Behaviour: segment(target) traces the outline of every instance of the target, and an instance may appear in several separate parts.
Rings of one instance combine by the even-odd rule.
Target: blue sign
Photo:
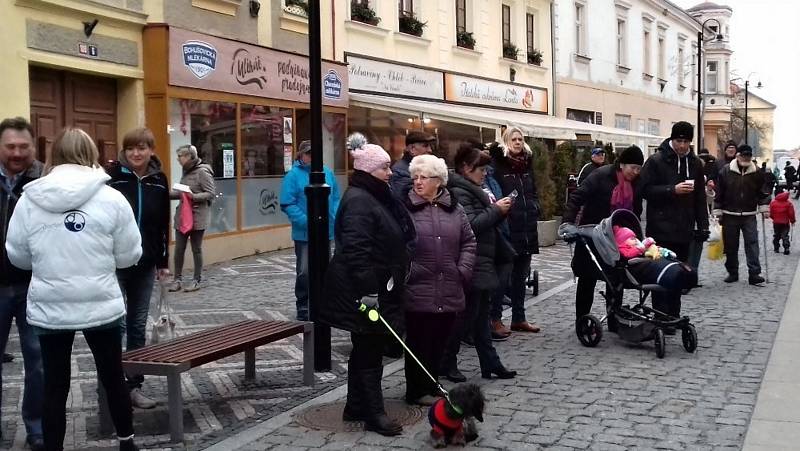
[[[217,55],[216,49],[210,44],[200,41],[188,41],[182,45],[184,63],[187,67],[198,79],[202,79],[215,70]]]
[[[325,98],[334,99],[340,99],[342,92],[342,82],[340,78],[335,70],[331,69],[326,75],[323,80],[324,96]]]

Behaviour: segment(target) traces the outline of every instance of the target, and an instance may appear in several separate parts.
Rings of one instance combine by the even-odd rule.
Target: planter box
[[[544,247],[551,246],[555,244],[557,239],[557,231],[560,221],[554,220],[549,220],[547,221],[538,221],[538,241],[540,247]]]

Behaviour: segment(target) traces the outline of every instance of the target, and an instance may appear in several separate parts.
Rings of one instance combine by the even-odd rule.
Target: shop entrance
[[[31,120],[37,140],[37,158],[41,161],[45,161],[45,151],[51,147],[54,138],[62,128],[69,125],[79,127],[85,131],[94,139],[100,153],[100,164],[117,159],[117,88],[115,79],[92,76],[31,66],[29,70],[31,113]]]

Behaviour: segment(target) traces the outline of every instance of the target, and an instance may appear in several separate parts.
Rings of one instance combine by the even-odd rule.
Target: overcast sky
[[[798,42],[797,26],[800,21],[800,0],[711,0],[715,3],[730,6],[733,10],[731,22],[731,43],[733,52],[731,68],[741,77],[746,77],[752,72],[757,72],[750,77],[751,91],[776,105],[773,142],[773,149],[790,149],[800,146],[800,46]],[[682,8],[689,8],[703,2],[701,0],[670,0]],[[760,80],[765,87],[757,90],[752,87]]]

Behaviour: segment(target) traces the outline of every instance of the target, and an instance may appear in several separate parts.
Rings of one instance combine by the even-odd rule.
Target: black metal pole
[[[314,365],[317,372],[331,371],[331,346],[330,327],[320,324],[318,313],[325,302],[323,290],[324,277],[330,257],[328,200],[330,188],[326,183],[323,166],[322,117],[322,79],[321,56],[320,7],[319,0],[310,0],[308,4],[309,8],[309,66],[311,137],[312,156],[310,182],[305,191],[307,197],[308,215],[309,290],[310,318],[314,323]]]
[[[702,76],[704,68],[702,64],[702,52],[703,34],[701,30],[696,37],[698,37],[697,60],[697,97],[698,95],[697,104],[697,142],[695,149],[697,152],[704,147],[703,138],[702,101],[703,103],[702,90]]]
[[[748,122],[748,98],[749,90],[748,92],[749,84],[749,80],[745,80],[745,107],[744,130],[744,143],[749,145],[748,138],[748,133],[749,129]]]

